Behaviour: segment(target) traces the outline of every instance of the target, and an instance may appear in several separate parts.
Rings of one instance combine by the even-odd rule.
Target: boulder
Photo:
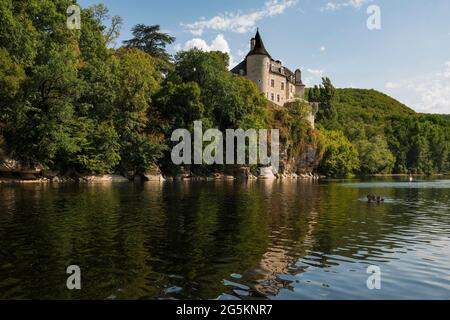
[[[260,168],[260,172],[259,179],[263,179],[267,180],[276,179],[276,176],[274,175],[272,167],[262,167],[264,168]]]
[[[55,178],[59,173],[55,171],[49,170],[43,170],[42,172],[42,176],[48,179],[52,179],[51,180]]]
[[[129,179],[120,175],[91,175],[89,176],[82,176],[81,180],[88,183],[112,183],[125,182],[129,182]]]
[[[56,176],[52,178],[51,181],[53,183],[58,183],[62,182],[62,178],[61,180],[60,177]]]
[[[165,181],[165,179],[162,174],[160,169],[156,166],[154,166],[145,171],[145,172],[142,177],[144,181]]]
[[[224,180],[224,175],[221,173],[214,173],[213,175],[213,179],[216,180]]]
[[[235,180],[236,179],[244,180],[248,179],[249,174],[251,173],[249,168],[237,165],[227,165],[223,173],[224,175],[224,179],[231,180],[231,176],[233,176]]]
[[[161,173],[157,174],[153,174],[145,173],[143,176],[143,180],[146,181],[165,181],[165,178],[163,177]]]

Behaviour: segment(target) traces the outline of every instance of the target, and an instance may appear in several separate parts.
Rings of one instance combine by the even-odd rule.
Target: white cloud
[[[310,68],[305,70],[307,71],[303,77],[304,78],[303,80],[306,86],[308,87],[312,87],[317,84],[321,82],[321,78],[325,75],[325,70],[321,69],[312,69]]]
[[[258,10],[244,14],[240,12],[234,13],[228,13],[215,16],[207,20],[203,18],[190,24],[181,24],[194,35],[199,36],[207,29],[219,31],[229,31],[239,33],[244,33],[250,31],[255,27],[257,22],[263,18],[270,17],[282,14],[286,9],[294,6],[297,4],[297,0],[270,0],[266,2],[264,7]]]
[[[322,46],[319,48],[320,52],[325,52],[327,48],[324,46]]]
[[[322,77],[324,74],[324,70],[318,69],[307,69],[307,72],[314,76],[318,77]]]
[[[386,89],[396,89],[401,87],[401,84],[392,82],[387,82],[385,86]]]
[[[224,36],[220,34],[211,42],[211,46],[204,40],[200,38],[194,38],[186,42],[183,48],[185,50],[189,50],[195,48],[205,51],[220,51],[228,53],[230,52],[230,48],[228,43]]]
[[[179,46],[182,50],[188,50],[196,48],[203,51],[207,52],[212,51],[220,51],[226,53],[230,56],[230,66],[234,66],[236,64],[233,56],[231,53],[230,47],[228,43],[223,34],[218,34],[216,38],[212,40],[211,44],[208,44],[204,39],[198,38],[194,38],[186,42],[183,47]]]
[[[344,2],[329,1],[321,10],[322,11],[335,11],[348,7],[358,9],[362,7],[364,5],[370,2],[372,2],[372,0],[348,0]]]
[[[416,79],[403,80],[398,82],[390,82],[386,83],[385,87],[388,93],[396,97],[410,107],[419,112],[428,113],[443,113],[450,114],[450,61],[445,62],[443,70],[427,76],[420,77]]]

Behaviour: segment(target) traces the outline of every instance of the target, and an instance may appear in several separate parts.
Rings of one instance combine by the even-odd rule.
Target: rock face
[[[0,160],[0,174],[5,175],[9,175],[20,170],[21,168],[20,164],[16,161],[11,159],[4,159]]]
[[[303,148],[303,150],[294,155],[290,154],[288,157],[288,152],[285,150],[281,152],[280,163],[280,173],[287,175],[309,175],[313,173],[319,164],[321,157],[320,151],[316,145],[308,145]],[[290,147],[288,144],[288,148]]]
[[[9,178],[17,179],[25,181],[41,180],[42,176],[40,175],[43,170],[43,166],[39,165],[32,167],[22,165],[19,161],[16,161],[8,158],[0,159],[0,176],[4,177]]]
[[[226,166],[226,169],[224,175],[225,175],[225,179],[231,180],[231,176],[235,179],[242,180],[246,180],[250,178],[251,177],[251,173],[250,168],[246,167],[238,166]]]
[[[20,178],[23,180],[27,181],[38,180],[40,172],[37,170],[21,170],[20,173]]]

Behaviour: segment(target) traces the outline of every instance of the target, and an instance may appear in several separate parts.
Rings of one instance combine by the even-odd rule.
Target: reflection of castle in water
[[[285,234],[293,231],[293,229],[284,223],[281,228],[272,232],[270,236],[271,242],[267,251],[262,257],[257,268],[260,279],[253,289],[264,296],[274,296],[278,294],[279,290],[290,286],[287,281],[280,281],[279,274],[289,274],[294,268],[296,273],[302,272],[295,265],[299,258],[307,255],[307,250],[312,249],[315,243],[314,234],[315,227],[319,218],[319,214],[312,203],[304,200],[311,199],[312,185],[309,183],[301,184],[299,193],[299,186],[296,182],[292,183],[281,183],[274,181],[265,183],[264,187],[272,191],[275,186],[276,191],[283,199],[279,200],[278,194],[270,205],[275,206],[282,206],[276,210],[267,210],[270,212],[275,212],[279,215],[290,215],[289,204],[299,204],[307,210],[302,212],[307,212],[307,223],[300,239],[295,243],[295,247],[286,244],[292,244],[291,237]],[[300,193],[303,197],[297,197]]]

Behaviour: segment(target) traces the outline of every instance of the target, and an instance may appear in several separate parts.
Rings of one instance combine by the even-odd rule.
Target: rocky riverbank
[[[168,175],[164,175],[158,168],[141,175],[131,175],[125,176],[120,174],[90,175],[73,174],[63,175],[53,172],[47,172],[43,170],[30,170],[24,171],[16,170],[7,172],[3,171],[0,174],[0,183],[19,183],[23,184],[34,183],[85,183],[89,184],[102,183],[124,183],[146,181],[152,182],[175,181],[222,181],[245,180],[251,181],[258,180],[274,180],[278,179],[283,180],[308,180],[312,181],[320,179],[320,176],[310,173],[306,174],[288,173],[280,173],[274,174],[271,168],[261,168],[258,173],[253,172],[248,168],[243,167],[223,172],[217,172],[206,175],[198,175],[184,170],[180,173],[174,176]]]

